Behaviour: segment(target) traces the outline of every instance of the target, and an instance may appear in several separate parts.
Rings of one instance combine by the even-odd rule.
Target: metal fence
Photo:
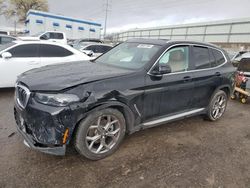
[[[131,38],[148,38],[159,39],[159,38],[163,39],[182,40],[193,40],[206,42],[217,43],[250,43],[250,18],[243,18],[245,19],[229,20],[213,22],[209,22],[196,24],[191,24],[179,25],[163,27],[154,28],[140,29],[131,30],[115,34],[113,39],[116,41],[124,41]]]

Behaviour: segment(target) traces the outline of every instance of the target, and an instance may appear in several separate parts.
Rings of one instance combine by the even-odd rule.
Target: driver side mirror
[[[9,52],[4,52],[1,54],[2,58],[6,59],[10,59],[12,56],[13,55]]]
[[[155,75],[159,76],[164,74],[168,74],[172,72],[171,67],[170,66],[166,64],[160,63],[158,67],[158,70],[154,70],[151,72]]]

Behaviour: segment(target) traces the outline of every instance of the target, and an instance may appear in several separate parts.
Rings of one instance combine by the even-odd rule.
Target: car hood
[[[22,74],[18,78],[18,82],[23,83],[28,86],[31,91],[57,91],[61,90],[81,84],[83,84],[91,82],[105,79],[113,77],[122,76],[128,74],[133,73],[133,71],[125,69],[118,68],[99,63],[93,63],[89,61],[82,61],[80,62],[73,62],[61,64],[53,65],[46,66],[41,68],[31,70]]]

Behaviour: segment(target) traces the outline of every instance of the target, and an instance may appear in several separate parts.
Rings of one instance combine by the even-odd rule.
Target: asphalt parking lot
[[[200,117],[191,118],[186,120],[176,122],[139,132],[127,137],[117,152],[111,156],[103,160],[94,162],[86,159],[78,155],[74,150],[70,150],[65,157],[59,157],[43,154],[39,152],[33,151],[24,146],[22,137],[16,131],[13,115],[13,90],[0,90],[0,187],[115,187],[223,187],[250,187],[250,103],[243,105],[236,101],[230,101],[226,114],[220,121],[213,123],[204,120]]]

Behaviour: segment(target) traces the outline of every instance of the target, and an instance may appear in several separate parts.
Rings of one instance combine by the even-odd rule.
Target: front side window
[[[172,74],[174,72],[180,72],[188,70],[189,66],[189,47],[187,46],[178,46],[180,47],[175,47],[171,49],[164,54],[159,61],[159,64],[166,64],[170,66]]]
[[[46,44],[41,44],[40,47],[40,57],[64,57],[68,56],[73,55],[73,53],[66,49],[59,46]]]
[[[13,49],[8,50],[8,52],[12,54],[12,57],[20,58],[25,57],[25,58],[28,57],[38,57],[38,52],[39,44],[24,44],[26,45],[21,45],[11,48]]]
[[[193,49],[193,57],[195,68],[196,70],[201,69],[211,68],[211,64],[210,60],[209,51],[207,47],[202,47],[194,46]]]
[[[161,46],[149,44],[131,43],[122,43],[109,51],[100,57],[94,62],[98,63],[102,63],[105,64],[122,68],[131,69],[133,70],[142,68],[143,67],[148,63],[151,61],[154,56],[161,48]]]

